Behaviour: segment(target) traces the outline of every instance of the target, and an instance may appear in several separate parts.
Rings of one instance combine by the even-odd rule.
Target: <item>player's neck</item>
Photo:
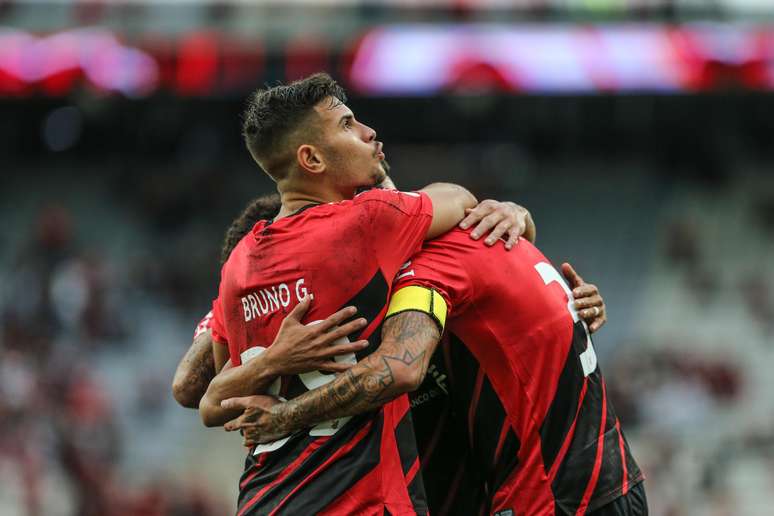
[[[279,213],[275,219],[276,220],[292,215],[310,204],[322,204],[332,202],[337,202],[344,200],[344,196],[334,190],[320,189],[316,191],[312,190],[288,190],[284,191],[280,191],[282,206]]]

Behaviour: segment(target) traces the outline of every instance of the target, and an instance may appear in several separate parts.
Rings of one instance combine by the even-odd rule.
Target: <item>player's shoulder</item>
[[[411,204],[421,202],[426,195],[420,192],[413,192],[388,189],[374,188],[360,193],[355,196],[353,200],[353,205],[365,205],[369,203],[386,203],[397,206],[403,206],[407,204]]]

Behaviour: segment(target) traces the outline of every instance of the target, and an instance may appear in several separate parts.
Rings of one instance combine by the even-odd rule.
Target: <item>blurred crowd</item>
[[[149,469],[140,480],[122,474],[125,428],[118,421],[109,381],[98,366],[104,355],[117,352],[112,361],[135,351],[126,347],[132,336],[130,323],[121,307],[128,293],[126,279],[98,250],[90,252],[79,246],[71,214],[62,206],[43,207],[4,278],[0,314],[0,483],[0,514],[105,516],[116,515],[223,515],[223,507],[205,490],[191,484],[188,478],[173,477]],[[145,386],[153,392],[137,392],[139,403],[147,411],[168,391],[166,379],[137,378],[136,387]]]
[[[675,214],[668,208],[650,278],[652,292],[643,301],[659,306],[642,312],[643,328],[631,337],[635,340],[606,367],[611,393],[624,425],[636,436],[637,456],[648,473],[648,492],[653,514],[726,516],[766,514],[770,512],[774,475],[774,401],[769,394],[774,390],[774,379],[769,373],[774,355],[774,302],[773,293],[774,271],[770,266],[774,239],[770,218],[772,183],[765,178],[750,185],[741,180],[701,186],[693,184],[675,193],[671,201]]]

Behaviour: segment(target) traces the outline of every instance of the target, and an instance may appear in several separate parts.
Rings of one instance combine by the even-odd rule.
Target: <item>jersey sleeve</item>
[[[209,311],[200,321],[196,327],[194,333],[193,338],[194,340],[203,334],[208,330],[211,330],[211,322],[213,315],[212,311]]]
[[[472,296],[473,284],[467,272],[453,256],[453,249],[446,244],[444,235],[438,239],[425,244],[420,252],[413,256],[410,261],[401,268],[393,284],[393,292],[412,286],[418,286],[432,289],[441,295],[446,304],[447,318],[462,311]]]
[[[355,197],[355,204],[361,206],[367,214],[366,226],[368,227],[367,238],[371,239],[371,248],[376,255],[383,271],[392,275],[406,260],[420,249],[432,221],[433,213],[432,202],[427,194],[420,192],[404,192],[393,190],[372,189]]]
[[[213,341],[221,345],[228,346],[228,341],[226,337],[226,331],[224,326],[222,309],[218,297],[213,302],[211,312],[212,316],[210,321],[210,325]]]

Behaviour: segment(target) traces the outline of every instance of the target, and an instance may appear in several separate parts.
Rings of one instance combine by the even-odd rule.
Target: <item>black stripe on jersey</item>
[[[407,487],[410,499],[417,516],[424,516],[428,514],[428,501],[425,492],[423,476],[419,470],[418,471]]]
[[[494,469],[491,476],[491,492],[494,493],[501,487],[518,465],[518,453],[520,449],[520,442],[515,432],[509,427],[501,452],[496,459]]]
[[[501,431],[506,419],[506,413],[488,378],[485,375],[482,384],[474,422],[475,427],[474,440],[474,450],[479,459],[483,461],[488,473],[487,477],[490,493],[494,493],[491,482],[492,476],[496,468],[495,459],[495,454]]]
[[[623,472],[620,451],[619,434],[614,428],[605,434],[603,440],[603,454],[601,457],[601,464],[596,486],[589,501],[587,511],[592,511],[608,503],[619,496],[621,491],[623,478]]]
[[[576,414],[581,390],[584,383],[584,378],[579,356],[586,349],[586,335],[581,323],[575,323],[573,331],[572,344],[569,349],[567,355],[554,397],[547,414],[540,428],[542,454],[546,471],[551,470],[561,447],[572,426]]]
[[[373,419],[373,426],[366,436],[349,452],[327,468],[309,485],[298,491],[293,498],[294,502],[300,498],[302,502],[310,502],[317,506],[317,502],[325,498],[325,505],[319,505],[318,511],[339,496],[359,479],[373,469],[380,462],[380,445],[384,422],[381,411],[375,418],[372,412],[355,417],[334,434],[277,485],[268,490],[245,514],[267,514],[272,510],[313,471],[332,456],[336,451],[350,441],[369,420]],[[288,443],[280,449],[282,457],[289,457],[291,462],[300,455],[305,448],[318,439],[300,433],[302,447],[285,450]],[[240,495],[240,506],[252,498]],[[270,483],[276,477],[275,473],[266,483]],[[307,493],[303,496],[297,496],[302,492]],[[250,491],[260,490],[261,486]]]
[[[467,416],[467,408],[471,404],[477,376],[479,368],[479,364],[462,341],[456,335],[450,334],[449,352],[446,366],[452,381],[453,398],[453,408],[459,417],[464,421]]]
[[[358,316],[366,319],[369,324],[379,316],[386,308],[388,303],[389,283],[384,277],[379,269],[363,288],[349,300],[342,304],[342,308],[346,306],[355,306],[358,310]],[[381,341],[381,324],[375,328],[371,334],[366,337],[369,341],[369,345],[364,349],[357,352],[356,356],[359,361],[374,352],[378,347]],[[358,331],[348,336],[351,341],[355,341],[361,339],[362,332]]]
[[[403,417],[397,425],[395,429],[395,437],[401,461],[402,470],[405,477],[416,463],[417,465],[417,470],[407,487],[408,493],[414,508],[419,514],[427,510],[427,496],[423,480],[423,476],[418,464],[419,458],[417,447],[417,438],[415,432],[411,410],[407,410]]]
[[[587,386],[583,402],[575,426],[573,437],[552,484],[552,489],[559,505],[566,512],[575,513],[580,504],[591,477],[595,463],[600,432],[604,394],[603,381],[599,369],[586,378]],[[615,419],[610,420],[606,417],[605,430],[608,431],[615,426]],[[582,333],[584,345],[585,350],[585,333]],[[608,444],[603,439],[603,445]],[[603,448],[603,458],[605,452]]]
[[[605,432],[603,440],[604,446],[601,461],[600,471],[595,488],[589,501],[588,511],[592,511],[608,503],[622,494],[624,478],[623,460],[630,458],[628,446],[624,439],[624,457],[621,456],[621,441],[623,437],[617,424],[617,417],[610,398],[606,391],[606,411]],[[600,382],[604,381],[600,372],[594,374],[599,376]],[[627,471],[627,477],[631,479],[630,472]]]
[[[409,409],[395,428],[395,436],[399,451],[403,473],[405,476],[418,458],[418,453],[416,445],[416,439],[414,431],[412,417]]]
[[[507,421],[505,408],[488,378],[484,374],[478,394],[474,400],[477,380],[480,370],[480,365],[464,343],[458,337],[451,335],[450,366],[453,370],[452,395],[456,417],[465,421],[464,425],[467,426],[468,409],[475,403],[475,412],[473,419],[472,438],[473,459],[478,465],[479,473],[485,480],[490,497],[498,489],[518,465],[518,454],[521,443],[512,428],[508,429],[500,452],[496,453],[502,430]]]
[[[455,460],[448,474],[450,479],[445,490],[439,498],[437,504],[431,507],[431,515],[436,516],[466,516],[475,515],[487,499],[484,489],[484,482],[478,474],[477,468],[472,462],[469,448],[465,446],[452,451]],[[458,424],[464,425],[463,421]]]
[[[557,471],[556,477],[552,483],[552,488],[558,504],[566,513],[575,514],[580,504],[591,476],[596,457],[598,435],[600,420],[602,413],[601,401],[591,392],[594,387],[589,383],[576,424],[575,431],[572,441]],[[595,434],[590,439],[591,434]]]
[[[422,472],[430,513],[435,516],[469,516],[476,513],[484,498],[483,489],[484,481],[479,474],[477,467],[471,463],[466,417],[459,414],[459,410],[453,410],[450,397],[455,391],[449,366],[449,338],[445,335],[430,362],[434,375],[428,374],[420,388],[411,395],[417,402],[412,404],[412,418],[417,437],[418,448],[422,463]],[[437,378],[442,378],[444,390],[439,386]]]

